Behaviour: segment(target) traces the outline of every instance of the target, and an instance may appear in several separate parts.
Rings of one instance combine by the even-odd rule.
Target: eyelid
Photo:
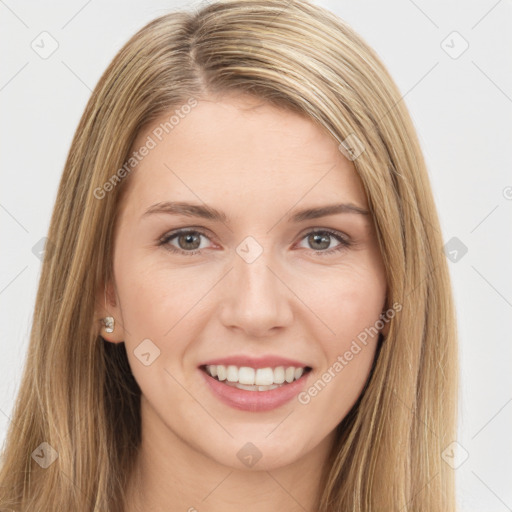
[[[210,230],[206,228],[197,226],[186,226],[188,227],[172,229],[166,232],[158,239],[162,240],[169,237],[183,233],[194,232],[201,234],[210,238],[215,238]]]
[[[304,236],[308,234],[317,232],[322,233],[326,232],[332,234],[333,236],[337,236],[341,238],[348,243],[351,241],[350,237],[345,233],[335,229],[326,227],[314,226],[310,226],[304,230],[299,236],[299,238],[303,238]]]

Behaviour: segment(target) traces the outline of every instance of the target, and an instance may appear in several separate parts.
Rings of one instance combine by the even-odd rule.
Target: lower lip
[[[301,392],[305,385],[306,380],[311,371],[306,372],[299,379],[275,389],[264,391],[251,391],[239,389],[225,384],[210,376],[205,371],[200,369],[200,372],[214,395],[224,403],[234,408],[245,411],[258,412],[273,410],[288,402]]]

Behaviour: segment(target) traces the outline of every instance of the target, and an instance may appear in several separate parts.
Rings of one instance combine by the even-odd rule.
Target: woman
[[[342,21],[324,9],[302,1],[248,0],[213,3],[196,13],[170,13],[151,22],[132,37],[109,66],[94,91],[74,137],[59,188],[48,237],[54,249],[45,256],[37,297],[29,353],[2,460],[0,508],[19,510],[135,511],[140,510],[272,510],[358,511],[454,511],[453,472],[440,455],[455,437],[457,358],[455,317],[440,228],[420,147],[401,95],[374,51]]]

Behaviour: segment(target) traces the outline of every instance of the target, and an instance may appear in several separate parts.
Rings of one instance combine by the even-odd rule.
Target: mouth
[[[211,364],[198,367],[207,375],[218,382],[230,387],[252,392],[264,392],[286,387],[297,381],[310,372],[312,368],[308,366],[270,366],[262,368],[256,368],[248,366],[222,365]]]

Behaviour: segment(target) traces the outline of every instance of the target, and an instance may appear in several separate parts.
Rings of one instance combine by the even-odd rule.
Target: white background
[[[456,470],[460,508],[464,511],[503,512],[512,510],[512,284],[510,265],[512,253],[512,143],[512,4],[510,0],[452,1],[401,0],[375,1],[348,0],[340,2],[317,1],[347,21],[377,51],[401,90],[416,126],[425,155],[441,220],[445,243],[456,236],[467,248],[467,253],[450,264],[459,319],[462,370],[459,443],[470,456]],[[1,129],[0,234],[1,238],[0,301],[1,346],[0,361],[0,442],[3,442],[26,354],[41,263],[31,249],[46,235],[58,185],[71,140],[90,93],[106,67],[125,41],[148,21],[177,7],[199,6],[199,2],[147,1],[87,1],[47,2],[0,0],[0,43],[3,57],[0,78]],[[57,51],[44,60],[30,46],[46,30],[58,43]],[[470,45],[459,57],[465,43],[455,31]]]

